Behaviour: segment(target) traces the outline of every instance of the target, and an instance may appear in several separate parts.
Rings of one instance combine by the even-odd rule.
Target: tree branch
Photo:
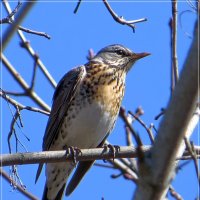
[[[1,45],[3,51],[5,48],[12,36],[15,32],[18,27],[18,26],[22,21],[28,13],[32,7],[34,5],[35,1],[32,1],[25,3],[20,10],[20,12],[18,12],[18,16],[12,25],[13,26],[9,26],[2,38],[2,42],[0,42],[0,47]],[[8,1],[6,0],[2,2],[6,3]],[[10,14],[12,12],[11,10]]]
[[[177,51],[177,12],[178,14],[177,7],[177,0],[173,0],[172,3],[172,16],[173,14],[172,23],[172,42],[173,40],[172,45],[172,56],[173,68],[175,81],[175,85],[177,83],[179,76],[178,66]]]
[[[66,162],[73,161],[75,156],[71,153],[67,152],[67,150],[63,150],[61,151],[46,151],[42,152],[24,153],[7,154],[3,154],[0,156],[0,160],[1,166],[19,165],[30,164],[42,163],[59,162]],[[78,154],[76,158],[77,161],[99,160],[105,159],[110,160],[108,159],[113,159],[113,151],[108,148],[109,149],[101,148],[94,148],[92,149],[81,149],[81,153]],[[120,147],[119,151],[116,152],[115,158],[136,158],[138,153],[137,148],[128,146],[123,146],[125,147]],[[141,149],[144,153],[148,152],[151,148],[151,146],[142,146]],[[200,147],[198,146],[194,146],[194,150],[197,155],[199,155],[200,151]],[[190,152],[186,151],[185,150],[184,156],[190,156],[188,159],[191,159]]]
[[[173,179],[176,161],[177,157],[181,156],[184,151],[185,147],[183,140],[185,136],[189,137],[192,133],[199,120],[199,108],[196,109],[197,103],[196,103],[199,92],[199,67],[198,58],[200,57],[199,48],[199,32],[197,26],[198,23],[196,23],[195,28],[194,38],[186,60],[182,71],[181,76],[176,86],[170,102],[167,109],[162,121],[153,147],[150,153],[146,158],[146,162],[141,164],[140,179],[134,198],[137,200],[148,200],[152,199],[156,200],[160,199],[164,199],[168,190],[170,182]]]
[[[1,155],[0,162],[3,166],[8,166],[16,164],[16,165],[27,164],[41,163],[48,162],[58,162],[69,161],[73,161],[74,157],[74,155],[70,153],[69,153],[65,150],[61,151],[47,151],[45,152],[27,153],[5,154]],[[104,159],[113,159],[113,152],[108,148],[97,148],[93,149],[81,149],[81,152],[76,158],[77,161],[82,161]],[[134,147],[120,147],[120,150],[116,152],[116,158],[121,158],[128,157],[126,158],[133,157],[137,157],[137,149]],[[144,147],[143,150],[145,151],[149,150],[149,147]]]
[[[26,82],[20,75],[16,70],[11,64],[8,60],[4,55],[2,52],[0,55],[0,59],[1,58],[3,63],[9,71],[13,77],[20,85],[24,90],[26,94],[30,96],[33,101],[37,104],[43,109],[44,109],[44,110],[49,112],[50,111],[50,107],[37,95],[34,91],[30,90],[30,88],[28,84]]]
[[[13,181],[7,173],[0,167],[0,174],[8,183],[12,183],[16,188],[18,191],[19,191],[25,196],[32,200],[37,200],[39,199],[32,194],[26,190],[18,184],[14,182]]]
[[[105,5],[107,9],[115,21],[123,25],[126,25],[132,28],[133,32],[135,32],[135,24],[141,22],[148,21],[146,20],[148,19],[144,18],[141,19],[128,21],[123,18],[124,17],[119,17],[112,9],[110,5],[108,4],[107,0],[103,0],[103,2]]]
[[[29,42],[27,40],[22,31],[18,29],[17,31],[22,41],[23,47],[25,47],[25,48],[34,60],[36,54],[34,50],[31,46]],[[42,59],[38,59],[37,63],[40,68],[47,79],[54,88],[55,88],[57,84],[56,83],[54,79],[51,74],[50,74],[45,66],[41,60]],[[6,0],[4,1],[3,2],[3,3],[8,13],[11,13],[12,11],[8,1]]]
[[[14,10],[13,11],[9,13],[7,17],[0,20],[0,24],[9,23],[13,20],[11,19],[17,12],[22,4],[19,0],[18,3]]]

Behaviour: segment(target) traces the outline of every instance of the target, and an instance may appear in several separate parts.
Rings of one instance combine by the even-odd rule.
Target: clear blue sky
[[[129,27],[118,24],[112,18],[101,1],[97,2],[83,2],[80,7],[77,14],[72,14],[77,3],[57,2],[50,2],[44,1],[36,4],[23,22],[23,26],[34,30],[43,31],[47,33],[51,36],[51,40],[46,39],[38,36],[25,33],[27,38],[46,66],[57,82],[69,70],[73,67],[87,62],[86,57],[88,49],[93,48],[95,52],[107,45],[118,43],[126,46],[136,52],[150,52],[152,55],[141,60],[136,63],[128,75],[126,91],[122,105],[128,110],[135,110],[138,106],[142,106],[145,112],[141,119],[148,125],[153,122],[157,128],[160,122],[153,119],[160,111],[161,107],[166,107],[170,94],[170,32],[168,24],[171,14],[171,3],[166,1],[126,2],[127,3],[112,2],[111,5],[115,12],[127,19],[131,20],[146,17],[148,21],[136,25],[136,31],[134,34]],[[135,186],[131,181],[126,180],[122,177],[115,179],[110,178],[110,174],[119,174],[118,170],[113,170],[101,168],[94,166],[85,177],[75,192],[67,199],[72,200],[82,199],[95,200],[100,200],[103,196],[105,200],[118,199],[131,199]],[[30,139],[30,143],[25,139],[21,131],[16,127],[17,134],[29,152],[41,151],[42,140],[47,120],[46,116],[39,114],[26,111],[22,111],[22,118],[24,126],[23,131]],[[15,66],[22,76],[26,77],[26,81],[30,83],[33,66],[33,60],[29,56],[25,50],[19,47],[20,39],[16,33],[4,53],[14,66]],[[184,199],[193,199],[197,196],[197,192],[198,185],[193,163],[191,162],[181,170],[173,183],[176,190],[181,194]],[[178,58],[180,69],[181,69],[191,43],[191,39],[185,34],[185,30],[192,35],[195,18],[195,13],[187,12],[182,17],[182,28],[178,24]],[[41,198],[45,181],[45,176],[44,169],[37,184],[34,183],[37,165],[25,165],[18,167],[20,177],[28,190],[37,196]],[[2,152],[8,154],[7,137],[12,116],[10,111],[6,102],[2,100],[2,115],[1,124],[2,128],[1,137]],[[36,92],[50,105],[52,96],[54,91],[38,69],[35,88]],[[125,135],[123,122],[119,119],[113,132],[109,138],[110,143],[120,145],[125,145]],[[7,71],[2,65],[2,88],[6,90],[15,91],[22,91]],[[10,185],[2,179],[2,186],[1,191],[3,198],[7,200],[16,199],[26,199],[17,191],[13,191]],[[134,127],[139,133],[143,139],[145,145],[150,143],[145,130],[135,122]],[[179,2],[178,6],[179,14],[183,11],[191,9],[186,2]],[[15,98],[25,105],[36,106],[33,102],[27,98]],[[197,129],[191,139],[197,144],[198,133]],[[2,6],[2,14],[1,18],[6,16],[5,10]],[[2,25],[2,30],[3,34],[8,25]],[[16,3],[10,4],[14,8]],[[10,168],[3,168],[8,172]],[[24,151],[21,147],[19,151]],[[12,143],[14,147],[14,138]]]

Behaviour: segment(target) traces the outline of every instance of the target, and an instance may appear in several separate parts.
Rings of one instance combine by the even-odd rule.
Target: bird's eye
[[[125,52],[122,50],[118,50],[115,52],[119,55],[125,55]]]

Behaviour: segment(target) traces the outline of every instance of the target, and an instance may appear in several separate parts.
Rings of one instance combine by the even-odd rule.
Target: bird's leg
[[[71,153],[73,157],[73,161],[76,166],[77,163],[77,159],[76,159],[79,154],[82,154],[81,150],[77,147],[69,146],[67,147],[66,148],[69,154],[70,153]]]
[[[104,143],[103,147],[105,150],[106,152],[108,149],[109,148],[113,155],[113,159],[114,161],[117,152],[119,152],[120,148],[121,147],[117,145],[105,144]]]

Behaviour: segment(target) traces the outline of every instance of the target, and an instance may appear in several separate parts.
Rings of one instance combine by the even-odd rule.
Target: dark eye
[[[119,55],[125,55],[125,52],[122,50],[118,50],[115,52]]]

